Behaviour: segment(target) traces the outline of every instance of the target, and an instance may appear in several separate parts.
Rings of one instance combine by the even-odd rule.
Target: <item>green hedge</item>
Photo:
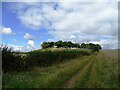
[[[20,55],[14,55],[14,51],[11,50],[13,49],[6,47],[8,46],[2,46],[0,47],[0,51],[2,54],[2,71],[5,73],[11,71],[18,71],[23,67],[21,67],[23,63],[22,61],[23,57],[22,59]]]
[[[91,51],[89,50],[54,50],[56,51],[46,50],[41,51],[35,50],[37,51],[30,52],[26,58],[26,64],[28,64],[30,66],[37,65],[41,65],[45,66],[50,65],[54,63],[63,61],[64,60],[68,60],[83,56],[84,55],[90,55],[91,53]]]
[[[1,46],[2,58],[2,69],[4,73],[11,71],[21,71],[30,69],[34,66],[46,66],[51,65],[55,63],[61,62],[61,61],[73,59],[79,57],[86,55],[90,55],[91,53],[91,51],[89,50],[82,50],[78,49],[74,50],[69,49],[63,50],[55,50],[53,51],[48,49],[38,50],[37,50],[23,54],[24,53],[17,53],[12,51],[12,49],[11,49],[6,46],[2,47]]]

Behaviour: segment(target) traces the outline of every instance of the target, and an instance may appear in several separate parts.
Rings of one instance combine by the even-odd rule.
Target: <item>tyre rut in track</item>
[[[81,83],[81,78],[84,78],[84,76],[89,70],[92,66],[94,61],[93,56],[94,58],[93,54],[90,58],[86,58],[88,59],[88,61],[76,74],[63,84],[62,88],[72,88],[76,87],[76,83],[77,85],[80,81]],[[83,85],[85,82],[82,82]],[[89,76],[89,75],[88,74],[88,76]],[[81,86],[81,85],[80,84],[80,86]]]

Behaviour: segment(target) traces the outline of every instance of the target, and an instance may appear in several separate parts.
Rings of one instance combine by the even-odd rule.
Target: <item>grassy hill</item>
[[[108,57],[113,51],[105,51],[102,50],[101,52],[97,54],[93,54],[88,56],[78,57],[80,58],[75,58],[70,60],[66,60],[58,63],[54,63],[53,65],[45,67],[41,66],[34,66],[34,68],[32,70],[20,72],[10,72],[3,75],[3,88],[118,88],[118,60],[119,59],[115,58]],[[115,56],[116,52],[114,55]],[[109,52],[109,54],[107,53]]]

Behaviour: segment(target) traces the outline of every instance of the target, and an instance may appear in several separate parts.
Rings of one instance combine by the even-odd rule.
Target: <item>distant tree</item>
[[[77,43],[77,45],[76,43],[77,48],[82,48],[79,46],[81,45]]]
[[[73,43],[70,41],[68,41],[68,48],[72,48],[73,47]]]
[[[75,43],[75,45],[74,43],[72,47],[76,48],[80,48],[80,45],[77,43]]]
[[[62,45],[64,48],[68,48],[68,42],[63,42]]]
[[[50,46],[49,42],[44,42],[41,44],[42,48],[45,48],[43,49],[48,48],[50,47]]]
[[[90,50],[94,49],[95,45],[96,44],[89,43],[88,46],[89,44],[89,49],[92,49]]]
[[[96,44],[94,48],[94,51],[100,52],[98,51],[102,49],[100,45],[98,44]]]
[[[41,48],[52,48],[54,46],[54,42],[43,42],[41,46],[43,47]]]
[[[53,42],[43,42],[41,46],[43,47],[41,48],[50,48],[56,46],[59,48],[61,47],[68,48],[80,48],[89,49],[93,51],[94,53],[94,51],[98,51],[98,53],[100,49],[101,50],[102,49],[100,45],[98,44],[89,43],[87,44],[83,43],[80,45],[77,43],[72,43],[71,41],[65,42],[67,41],[64,42],[60,40],[61,41]]]
[[[60,39],[60,41],[55,42],[55,47],[56,45],[59,49],[59,47],[63,47],[63,43]]]
[[[54,46],[54,42],[49,42],[49,48],[53,47]]]
[[[100,45],[98,44],[94,44],[90,43],[88,44],[82,43],[81,46],[81,48],[89,49],[93,51],[94,52],[95,51],[100,52],[98,51],[102,49]]]
[[[86,44],[84,43],[82,43],[81,46],[81,48],[86,48]]]

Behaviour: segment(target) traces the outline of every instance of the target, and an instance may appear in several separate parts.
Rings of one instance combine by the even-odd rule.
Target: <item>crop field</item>
[[[106,56],[111,58],[114,59],[118,59],[118,50],[117,49],[115,50],[102,50],[101,52],[105,54]]]
[[[34,66],[32,70],[25,71],[19,72],[9,72],[5,74],[3,74],[3,88],[118,88],[118,59],[116,58],[112,58],[107,56],[106,51],[100,51],[99,53],[95,53],[88,56],[85,56],[63,61],[46,67],[42,66],[38,67],[39,66]],[[113,54],[113,51],[112,52]]]

